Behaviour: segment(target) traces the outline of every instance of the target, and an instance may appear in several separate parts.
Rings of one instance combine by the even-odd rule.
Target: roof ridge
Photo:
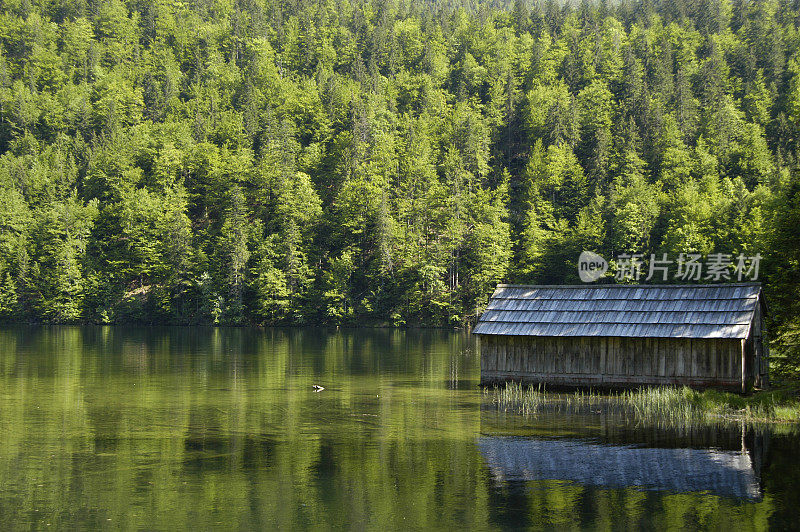
[[[739,321],[722,323],[704,322],[694,322],[690,323],[680,322],[641,322],[619,321],[599,321],[590,323],[575,321],[565,321],[556,323],[559,325],[627,325],[634,326],[641,325],[645,326],[656,325],[678,325],[687,326],[704,325],[720,327],[727,326],[745,325],[750,323],[749,319],[748,321]],[[485,323],[496,324],[500,323],[519,324],[525,325],[532,324],[543,325],[541,324],[551,325],[555,322],[547,321],[517,321],[495,320],[488,320],[480,323]]]
[[[524,284],[498,284],[496,288],[560,288],[569,289],[602,288],[699,288],[722,287],[760,287],[763,285],[759,282],[750,282],[738,283],[722,283],[700,284],[591,284],[587,283],[583,284],[540,285]]]

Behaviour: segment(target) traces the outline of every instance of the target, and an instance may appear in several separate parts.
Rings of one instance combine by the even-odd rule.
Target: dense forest
[[[621,253],[759,253],[779,345],[797,346],[800,310],[800,2],[796,0],[676,0],[628,2],[453,2],[302,0],[10,0],[0,6],[0,318],[7,320],[176,323],[461,325],[474,319],[496,282],[577,283],[577,257],[584,248],[608,257]]]

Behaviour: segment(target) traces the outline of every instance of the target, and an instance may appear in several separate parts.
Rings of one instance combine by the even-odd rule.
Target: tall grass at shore
[[[534,414],[546,410],[566,411],[596,407],[615,411],[641,419],[670,424],[735,421],[758,423],[800,423],[800,397],[795,391],[787,390],[762,391],[750,396],[745,396],[713,390],[698,391],[685,387],[645,387],[613,393],[603,393],[593,390],[579,390],[570,394],[548,392],[543,386],[533,386],[510,382],[500,387],[486,388],[484,393],[490,397],[492,402],[497,408],[522,414]]]

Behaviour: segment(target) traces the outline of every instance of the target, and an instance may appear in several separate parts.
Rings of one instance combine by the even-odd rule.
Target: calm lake
[[[480,366],[477,342],[466,333],[442,331],[84,327],[6,327],[0,330],[0,526],[4,529],[31,528],[197,529],[312,528],[400,529],[417,528],[719,528],[731,530],[797,527],[800,520],[800,433],[790,426],[762,429],[737,426],[658,428],[600,410],[569,414],[556,411],[525,417],[496,410],[478,386]]]

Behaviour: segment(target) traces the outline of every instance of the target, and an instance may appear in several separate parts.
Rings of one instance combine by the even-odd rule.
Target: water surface
[[[705,427],[659,428],[601,411],[576,414],[553,412],[526,417],[496,411],[478,387],[480,365],[475,339],[461,332],[439,331],[86,327],[7,327],[0,330],[0,518],[3,528],[114,528],[167,530],[177,528],[333,528],[386,529],[471,527],[482,529],[525,528],[793,528],[800,516],[800,438],[792,428]],[[314,383],[326,389],[315,393]]]

